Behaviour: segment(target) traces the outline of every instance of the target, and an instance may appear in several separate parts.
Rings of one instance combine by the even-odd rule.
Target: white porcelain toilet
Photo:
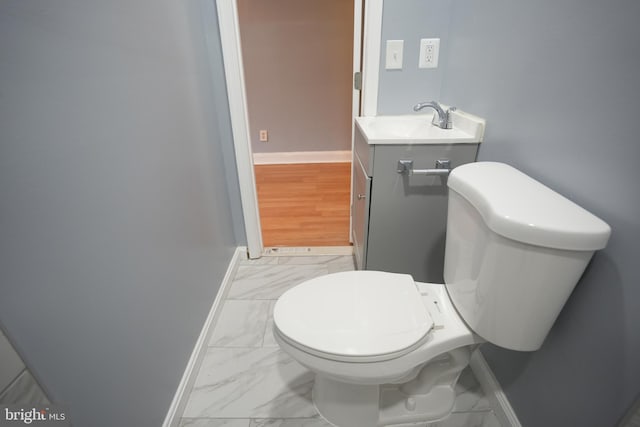
[[[303,282],[283,294],[274,307],[274,335],[282,349],[316,374],[312,398],[320,414],[331,423],[340,427],[369,427],[439,420],[449,414],[455,401],[454,387],[475,346],[486,341],[512,350],[533,351],[539,348],[595,251],[606,246],[611,230],[606,223],[557,193],[508,165],[492,162],[477,162],[455,168],[448,179],[449,199],[444,274],[445,284],[417,283],[409,275],[374,271],[354,271],[331,274]]]

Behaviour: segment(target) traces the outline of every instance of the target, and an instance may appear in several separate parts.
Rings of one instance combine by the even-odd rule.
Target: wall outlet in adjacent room
[[[259,133],[259,141],[262,142],[267,142],[268,140],[268,131],[266,130],[260,130]]]
[[[419,64],[419,68],[437,68],[438,64],[440,38],[432,38],[430,39],[420,39]]]

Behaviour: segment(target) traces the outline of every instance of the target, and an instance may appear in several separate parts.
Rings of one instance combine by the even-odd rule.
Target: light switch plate
[[[386,54],[385,69],[402,69],[403,63],[403,48],[404,40],[387,40],[386,45]]]

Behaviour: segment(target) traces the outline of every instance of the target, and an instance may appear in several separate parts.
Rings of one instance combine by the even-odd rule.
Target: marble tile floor
[[[318,415],[311,400],[314,375],[280,350],[272,335],[273,325],[272,312],[276,299],[286,290],[307,279],[328,273],[354,270],[352,256],[319,256],[281,256],[242,261],[236,272],[211,335],[202,365],[198,373],[180,421],[179,427],[326,427],[331,426]],[[438,422],[418,425],[422,427],[501,427],[472,373],[468,367],[461,376],[457,389],[458,395],[453,413],[447,418]]]
[[[11,384],[4,390],[0,394],[0,405],[17,404],[46,404],[50,403],[46,395],[29,370],[25,368]]]

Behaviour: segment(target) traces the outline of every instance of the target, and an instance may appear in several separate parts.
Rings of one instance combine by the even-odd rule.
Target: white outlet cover
[[[419,61],[418,68],[437,68],[438,64],[440,38],[432,38],[430,39],[420,39]]]

